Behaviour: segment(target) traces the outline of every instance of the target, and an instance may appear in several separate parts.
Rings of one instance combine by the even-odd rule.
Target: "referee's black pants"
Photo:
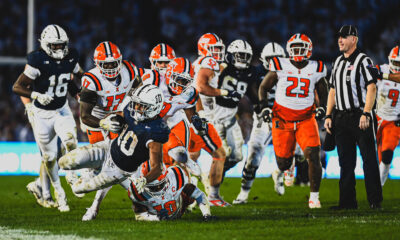
[[[363,165],[365,184],[367,194],[367,198],[370,204],[380,204],[383,199],[382,192],[376,146],[376,119],[375,115],[372,116],[369,128],[365,130],[361,130],[359,127],[359,123],[362,112],[360,111],[336,111],[334,122],[335,128],[335,137],[339,159],[339,164],[341,168],[339,184],[340,191],[339,202],[339,206],[347,208],[357,208],[356,192],[355,187],[356,183],[355,176],[356,158],[357,160],[356,147],[358,144],[363,161]]]

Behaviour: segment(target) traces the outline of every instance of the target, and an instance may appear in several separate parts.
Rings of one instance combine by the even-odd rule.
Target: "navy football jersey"
[[[219,76],[218,83],[218,88],[225,89],[231,91],[236,91],[242,95],[245,95],[248,89],[248,85],[257,81],[259,81],[257,76],[257,72],[255,67],[251,65],[248,69],[239,70],[232,65],[233,64],[229,64],[222,72]],[[223,96],[217,96],[216,99],[216,103],[221,106],[229,108],[234,108],[238,106],[240,99],[234,99]]]
[[[34,99],[34,103],[36,107],[47,110],[54,110],[60,108],[65,104],[68,90],[68,85],[72,80],[71,75],[76,67],[79,60],[79,55],[77,49],[69,49],[69,52],[67,56],[61,60],[52,58],[46,54],[44,50],[40,49],[27,55],[27,64],[40,72],[33,82],[33,91],[48,95],[53,97],[53,101],[44,106]]]
[[[114,162],[120,169],[129,172],[134,172],[141,164],[149,159],[149,154],[148,143],[153,142],[165,143],[168,142],[170,130],[166,123],[160,118],[153,120],[138,122],[133,119],[130,115],[130,111],[128,110],[129,104],[124,109],[124,117],[126,125],[122,133],[111,143],[111,155]]]
[[[259,103],[258,96],[258,90],[260,86],[261,83],[266,75],[269,71],[265,69],[263,65],[261,64],[256,67],[257,77],[257,81],[252,82],[249,88],[254,87],[256,90],[257,88],[257,94],[254,94],[249,91],[246,94],[254,105]],[[268,93],[268,107],[272,108],[273,105],[275,100],[275,92],[276,86],[274,86]]]

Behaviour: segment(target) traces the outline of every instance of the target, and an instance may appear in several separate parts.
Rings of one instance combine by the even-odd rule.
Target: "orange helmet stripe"
[[[136,199],[140,201],[144,201],[146,200],[143,194],[139,194],[136,187],[133,183],[132,181],[131,183],[132,193]]]
[[[175,175],[177,182],[177,186],[178,186],[177,190],[183,187],[184,185],[184,179],[183,175],[184,177],[182,170],[178,167],[173,167],[171,168]]]

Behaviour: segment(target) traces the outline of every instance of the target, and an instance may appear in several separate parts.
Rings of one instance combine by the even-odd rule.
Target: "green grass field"
[[[287,188],[284,196],[279,196],[274,192],[271,178],[256,179],[248,204],[226,208],[212,208],[212,213],[220,218],[216,221],[203,223],[199,209],[187,214],[180,220],[165,222],[136,222],[126,192],[119,186],[115,186],[109,193],[104,201],[98,216],[93,222],[80,222],[86,207],[90,206],[94,193],[88,194],[82,199],[78,199],[72,195],[71,191],[63,179],[63,183],[67,193],[71,211],[67,213],[61,213],[56,209],[45,209],[36,204],[34,197],[27,192],[24,186],[35,177],[23,176],[0,176],[0,239],[155,239],[244,239],[248,240],[257,239],[364,239],[400,239],[400,181],[388,180],[383,190],[384,194],[383,210],[379,211],[370,210],[366,200],[364,181],[357,181],[357,196],[359,203],[359,210],[340,211],[336,212],[329,210],[329,206],[336,205],[338,197],[338,181],[323,179],[321,187],[320,198],[323,208],[316,210],[310,210],[307,205],[309,191],[308,187],[295,187]],[[221,192],[227,201],[232,202],[238,193],[241,180],[237,178],[225,179]]]

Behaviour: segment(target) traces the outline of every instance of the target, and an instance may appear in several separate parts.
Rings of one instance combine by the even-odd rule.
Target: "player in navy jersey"
[[[79,89],[73,81],[74,76],[79,79],[83,72],[78,63],[79,55],[75,49],[68,47],[69,40],[65,31],[57,25],[49,25],[42,31],[40,41],[41,48],[28,54],[27,61],[24,72],[20,75],[13,87],[13,92],[21,96],[32,99],[32,104],[30,108],[30,119],[36,140],[42,154],[42,159],[47,173],[54,187],[57,201],[57,205],[52,201],[49,189],[42,189],[43,193],[43,205],[49,207],[58,205],[60,211],[69,211],[64,190],[61,185],[58,174],[57,155],[58,155],[57,138],[59,137],[67,152],[76,148],[77,144],[77,140],[76,125],[67,101],[67,91],[73,96],[77,96]],[[42,184],[45,180],[46,176],[41,176]]]
[[[90,178],[82,177],[70,187],[76,193],[85,193],[101,189],[120,183],[127,189],[129,188],[129,182],[126,178],[131,177],[139,193],[143,191],[146,183],[155,180],[160,176],[162,167],[162,144],[167,142],[170,130],[164,121],[158,115],[163,107],[163,96],[161,90],[157,87],[153,85],[144,85],[135,90],[124,108],[121,115],[111,114],[105,118],[114,118],[125,124],[122,131],[117,138],[110,141],[109,139],[82,147],[78,148],[62,157],[59,162],[61,168],[65,170],[72,170],[84,168],[90,168],[98,170],[98,174]],[[136,172],[140,165],[149,159],[151,169],[146,176],[132,177]]]

